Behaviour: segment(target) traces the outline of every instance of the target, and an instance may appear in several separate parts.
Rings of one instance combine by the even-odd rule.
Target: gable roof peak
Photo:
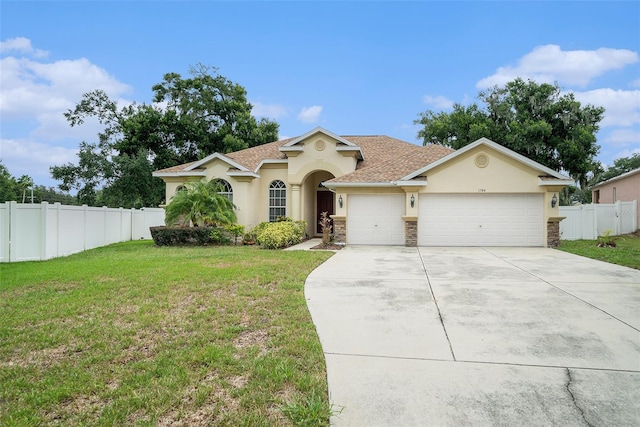
[[[556,179],[565,180],[569,178],[556,171],[514,151],[485,137],[481,138],[422,168],[404,177],[403,180],[407,180],[412,179],[421,174],[465,153],[470,151],[481,145],[487,146],[532,168],[548,175]]]
[[[336,140],[344,145],[352,147],[357,148],[357,145],[338,135],[319,126],[302,135],[295,138],[283,145],[281,148],[291,147],[308,138],[316,134],[321,133],[327,136]]]

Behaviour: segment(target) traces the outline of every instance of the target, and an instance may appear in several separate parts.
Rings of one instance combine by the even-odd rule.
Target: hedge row
[[[223,229],[215,227],[174,227],[158,226],[156,227],[150,227],[150,232],[155,244],[159,246],[199,245],[214,245],[229,244],[231,241],[229,232]]]
[[[279,249],[291,246],[299,243],[303,241],[305,237],[306,221],[279,221],[281,222],[262,223],[252,230],[255,234],[255,240],[257,244],[266,249]]]

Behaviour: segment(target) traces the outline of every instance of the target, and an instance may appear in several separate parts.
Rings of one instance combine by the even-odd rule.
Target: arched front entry
[[[319,223],[321,213],[326,211],[330,215],[335,215],[335,194],[321,184],[323,182],[333,178],[334,175],[326,171],[317,171],[307,175],[302,185],[303,198],[302,196],[303,212],[302,217],[307,223],[307,231],[310,236],[318,235],[322,233]]]

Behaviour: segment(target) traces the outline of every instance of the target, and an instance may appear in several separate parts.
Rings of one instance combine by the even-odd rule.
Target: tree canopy
[[[606,169],[602,174],[598,176],[598,182],[605,181],[611,179],[635,169],[640,168],[640,153],[635,153],[628,157],[625,157],[614,160],[614,164]]]
[[[52,203],[58,202],[69,205],[75,204],[76,200],[73,196],[56,191],[54,188],[35,184],[30,176],[24,175],[18,178],[12,176],[7,167],[3,163],[0,158],[0,204],[7,201],[26,202],[30,202],[39,203],[45,201]]]
[[[424,144],[439,144],[458,149],[482,137],[488,138],[510,149],[552,169],[565,171],[585,189],[589,177],[599,165],[595,158],[599,151],[596,135],[605,108],[590,105],[582,106],[572,93],[562,94],[558,84],[542,84],[518,78],[502,87],[496,86],[486,91],[479,92],[478,98],[484,105],[473,104],[469,106],[454,104],[452,112],[436,112],[429,110],[420,114],[415,123],[424,126],[418,133]]]
[[[185,78],[176,73],[166,73],[161,83],[153,85],[154,103],[119,106],[104,91],[96,90],[85,94],[75,108],[66,112],[65,116],[72,127],[82,125],[87,118],[95,117],[104,127],[93,143],[81,142],[77,163],[51,167],[52,177],[63,182],[58,186],[65,191],[76,189],[81,202],[85,204],[128,207],[156,206],[164,200],[164,185],[161,179],[150,176],[152,171],[200,159],[215,152],[227,153],[277,140],[279,127],[276,122],[266,119],[258,120],[251,115],[252,106],[247,100],[245,88],[218,74],[216,68],[199,65],[190,68],[191,77]]]

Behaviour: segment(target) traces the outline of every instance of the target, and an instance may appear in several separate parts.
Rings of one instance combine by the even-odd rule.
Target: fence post
[[[102,245],[100,246],[104,246],[107,245],[107,241],[108,241],[107,237],[108,221],[108,215],[107,206],[102,206],[103,212],[103,234],[102,232],[103,238]]]
[[[135,234],[135,230],[134,232],[135,226],[135,212],[136,212],[135,208],[131,208],[131,225],[130,234],[128,240],[128,241],[132,241]]]
[[[40,205],[40,230],[41,234],[40,243],[41,246],[40,251],[40,260],[47,260],[47,226],[48,206],[48,202],[44,201]]]
[[[88,205],[84,204],[82,205],[83,211],[83,224],[84,222],[83,231],[83,251],[87,249],[87,238],[88,232],[87,234],[88,218],[87,220],[88,214]]]
[[[2,252],[5,256],[5,262],[10,262],[10,243],[11,235],[10,233],[11,229],[10,202],[4,202],[5,208],[5,221],[0,225],[3,229],[1,234],[3,235],[3,239],[0,243],[4,246]]]
[[[9,234],[9,262],[13,262],[16,261],[16,257],[17,229],[17,220],[16,222],[17,214],[17,202],[11,201],[9,204],[9,209],[8,214],[10,227]]]
[[[59,202],[55,202],[57,203],[54,203],[55,208],[56,220],[56,250],[55,257],[59,257],[60,255],[61,227],[60,228],[61,216],[61,203]]]
[[[621,225],[621,203],[619,200],[614,203],[615,221],[614,223],[615,225],[614,235],[620,235]]]

